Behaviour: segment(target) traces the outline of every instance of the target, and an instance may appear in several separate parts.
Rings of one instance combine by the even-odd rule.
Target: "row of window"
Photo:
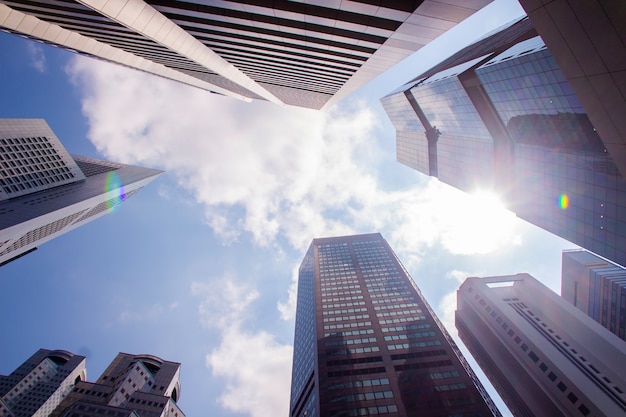
[[[385,391],[380,391],[363,393],[359,393],[347,395],[338,396],[330,399],[329,403],[340,402],[370,401],[373,400],[386,399],[393,398],[393,392],[389,390]]]
[[[385,336],[384,339],[386,341],[392,341],[412,339],[427,337],[432,337],[436,336],[436,333],[432,331],[428,332],[421,332],[406,334],[400,334]]]
[[[349,417],[358,416],[379,415],[384,414],[397,413],[398,409],[396,405],[392,404],[392,405],[377,406],[373,407],[351,409],[336,411],[331,414],[330,417]]]
[[[372,343],[376,343],[376,339],[375,337],[371,337],[369,338],[346,339],[341,340],[331,341],[324,342],[326,347],[335,346],[347,345],[358,344]]]
[[[373,334],[375,330],[371,329],[360,329],[358,330],[346,331],[329,333],[325,333],[323,337],[338,337],[353,336],[360,335]]]
[[[413,348],[418,348],[430,346],[436,346],[441,344],[442,343],[438,340],[433,340],[429,341],[417,342],[397,344],[387,345],[388,350],[392,351],[393,350],[397,350]]]
[[[376,378],[372,379],[349,381],[344,381],[337,383],[329,385],[327,389],[329,390],[344,389],[357,388],[374,386],[387,385],[390,383],[388,378]]]

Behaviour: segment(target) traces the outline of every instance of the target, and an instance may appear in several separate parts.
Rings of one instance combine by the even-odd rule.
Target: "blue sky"
[[[557,292],[560,285],[561,250],[575,246],[516,218],[482,195],[470,197],[395,162],[394,130],[379,104],[378,99],[488,31],[522,14],[515,0],[499,0],[325,113],[262,102],[244,103],[0,33],[0,117],[44,118],[71,153],[163,169],[167,172],[107,216],[41,246],[39,250],[0,269],[1,343],[0,374],[8,374],[39,347],[70,350],[87,356],[88,379],[94,381],[118,352],[149,353],[182,363],[181,409],[189,416],[208,415],[217,417],[287,415],[288,407],[296,270],[313,237],[380,231],[394,249],[452,334],[456,289],[465,276],[489,276],[529,272]]]

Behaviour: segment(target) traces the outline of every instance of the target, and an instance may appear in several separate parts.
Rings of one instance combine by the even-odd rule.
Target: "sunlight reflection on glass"
[[[112,209],[119,205],[126,197],[123,184],[118,174],[114,171],[107,172],[107,177],[105,185],[105,192],[115,191],[115,195],[111,198],[106,201],[107,208]]]

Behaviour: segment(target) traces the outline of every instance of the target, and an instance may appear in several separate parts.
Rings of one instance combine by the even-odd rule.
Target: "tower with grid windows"
[[[500,416],[499,412],[458,349],[390,247],[380,234],[360,235],[314,239],[303,260],[299,273],[290,410],[290,417],[329,417],[375,415],[402,416],[433,416],[469,413],[484,416]]]
[[[86,379],[86,358],[67,351],[40,349],[8,376],[0,376],[0,417],[46,417],[50,415],[76,384]]]
[[[121,203],[159,175],[161,171],[78,156],[70,156],[54,133],[43,119],[0,119],[0,266],[35,250],[39,245],[112,211]]]
[[[180,397],[181,388],[180,377],[180,363],[167,361],[153,355],[119,353],[98,379],[95,383],[80,381],[50,415],[50,417],[95,417],[105,415],[123,417],[154,417],[158,416],[177,417],[186,417],[177,404]]]

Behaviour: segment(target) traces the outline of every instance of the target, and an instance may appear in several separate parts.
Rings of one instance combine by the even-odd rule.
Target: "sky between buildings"
[[[0,374],[8,374],[39,348],[64,349],[87,356],[88,380],[94,381],[118,352],[148,353],[182,363],[180,408],[189,416],[287,416],[288,410],[297,269],[312,238],[380,231],[394,249],[454,337],[453,317],[456,289],[465,277],[513,274],[526,271],[559,292],[561,250],[575,246],[518,219],[480,192],[471,197],[395,162],[395,135],[378,99],[487,32],[524,13],[515,0],[498,0],[327,112],[277,106],[266,102],[244,103],[80,56],[0,32],[0,117],[45,118],[70,153],[161,169],[167,172],[119,207],[115,212],[41,246],[37,251],[0,268]]]

